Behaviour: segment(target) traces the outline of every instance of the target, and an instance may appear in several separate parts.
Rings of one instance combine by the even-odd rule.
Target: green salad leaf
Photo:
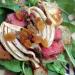
[[[38,0],[28,0],[24,3],[28,6],[34,6],[38,4]]]
[[[23,63],[22,67],[24,75],[33,75],[32,70],[32,69],[29,65],[24,62]]]
[[[68,56],[74,67],[75,67],[75,60],[72,54],[73,49],[72,44],[70,45],[64,45],[64,47]]]
[[[63,66],[59,61],[55,61],[55,62],[47,64],[47,65],[48,70],[55,72],[62,75],[65,75],[65,71],[66,72],[64,67]],[[65,64],[65,66],[66,66],[66,65]]]
[[[4,19],[4,9],[0,8],[0,24]]]
[[[15,60],[7,60],[3,61],[5,60],[0,60],[0,65],[1,65],[7,69],[14,72],[21,72],[22,71],[21,62],[14,59]]]
[[[14,11],[21,9],[20,8],[14,1],[15,0],[5,0],[5,3],[1,2],[4,0],[0,0],[0,8],[5,8],[10,9]]]
[[[4,68],[8,70],[16,73],[20,73],[20,75],[33,75],[32,68],[30,67],[28,62],[24,62],[13,59],[14,60],[0,60],[0,65],[4,67]]]
[[[4,14],[4,9],[0,8],[0,16]]]
[[[53,62],[49,63],[46,64],[47,69],[50,71],[57,73],[59,75],[65,75],[65,71],[66,73],[65,69],[67,62],[65,59],[64,55],[62,54],[60,54],[58,58],[56,58],[58,59]]]
[[[1,3],[0,4],[0,8],[5,8],[10,9],[14,11],[21,9],[20,8],[19,6],[15,4],[13,5],[9,5]]]
[[[0,0],[0,3],[8,5],[14,5],[14,0]]]
[[[12,11],[13,12],[17,10],[20,10],[19,4],[18,6],[14,1],[15,0],[0,0],[0,23],[1,25],[2,21],[4,21],[7,14],[11,12]],[[5,1],[5,3],[2,2]]]
[[[68,17],[68,15],[66,15],[63,11],[62,15],[63,19],[63,22],[65,22],[69,23],[70,21]]]
[[[57,3],[63,10],[64,11],[68,14],[75,14],[75,1],[73,0],[55,0]]]
[[[63,63],[67,64],[67,62],[65,58],[64,54],[60,54],[57,59],[59,61]]]
[[[75,32],[75,25],[72,24],[67,22],[63,22],[62,25],[68,27],[66,28],[70,28],[69,29],[72,33]]]
[[[72,54],[75,60],[75,40],[72,40]]]
[[[48,75],[60,75],[58,73],[48,70]]]

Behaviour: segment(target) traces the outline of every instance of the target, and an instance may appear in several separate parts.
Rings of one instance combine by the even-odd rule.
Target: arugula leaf
[[[0,15],[0,24],[1,24],[3,20],[4,22],[4,17],[5,19],[4,15]]]
[[[75,67],[75,60],[72,54],[72,49],[73,51],[72,45],[64,45],[64,47],[68,56],[74,67]]]
[[[68,22],[69,23],[70,22],[68,18],[68,15],[63,12],[62,11],[63,22]]]
[[[75,32],[75,25],[72,24],[67,22],[63,22],[62,25],[68,27],[66,28],[70,28],[69,29],[72,33]]]
[[[3,0],[5,1],[1,0],[0,0],[0,4],[1,3],[8,5],[13,5],[14,4],[14,0]]]
[[[72,54],[75,60],[75,40],[72,40]]]
[[[54,2],[56,0],[44,0],[47,2]]]
[[[58,61],[56,61],[52,63],[49,63],[46,65],[48,69],[48,70],[61,74],[61,75],[65,75],[65,69],[62,64]],[[59,66],[58,67],[58,65],[59,65]],[[66,65],[65,64],[65,66],[66,66]]]
[[[46,66],[49,71],[52,71],[58,73],[62,75],[64,75],[65,71],[66,73],[65,69],[67,62],[65,59],[64,55],[62,54],[60,54],[57,59],[58,60],[53,61],[55,62],[47,63]],[[59,66],[58,67],[58,65],[59,65]]]
[[[7,69],[14,72],[21,72],[22,70],[21,66],[21,62],[16,60],[7,60],[3,61],[5,60],[0,60],[0,65],[1,65]]]
[[[73,0],[55,0],[57,3],[66,13],[71,14],[75,14],[75,1]]]
[[[13,0],[5,0],[5,3],[2,3],[3,0],[0,0],[0,25],[2,21],[4,21],[6,14],[12,11],[20,10],[20,7],[18,5],[13,2]]]
[[[24,75],[22,71],[19,75]],[[17,73],[17,75],[18,75],[18,74]]]
[[[14,11],[19,10],[21,8],[19,6],[15,4],[13,5],[8,5],[0,3],[0,8],[5,8],[10,9]]]
[[[38,4],[38,0],[28,0],[24,3],[28,6],[36,6]]]
[[[29,65],[24,62],[23,63],[22,67],[24,75],[33,75],[32,70],[32,69]]]
[[[0,24],[4,19],[4,9],[0,8]]]
[[[5,0],[5,3],[2,3],[2,0],[0,2],[0,8],[5,8],[10,9],[14,11],[21,9],[20,8],[14,1],[15,0]]]
[[[0,10],[0,16],[4,14],[4,11],[1,7]]]
[[[48,70],[48,75],[60,75],[58,73]]]
[[[57,61],[59,61],[63,63],[67,64],[67,60],[66,62],[64,54],[60,54],[57,59]]]

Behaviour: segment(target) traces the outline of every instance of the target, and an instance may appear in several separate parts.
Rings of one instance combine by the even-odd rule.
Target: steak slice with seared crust
[[[12,58],[12,56],[5,50],[1,44],[0,42],[0,59],[5,60],[11,60]]]

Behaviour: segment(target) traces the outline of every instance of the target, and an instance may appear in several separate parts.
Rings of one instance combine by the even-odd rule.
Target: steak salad
[[[6,14],[5,20],[1,22],[0,29],[0,65],[9,70],[13,72],[18,73],[18,75],[50,75],[48,74],[55,75],[65,75],[67,67],[66,66],[66,65],[70,61],[75,68],[75,63],[74,54],[71,54],[71,50],[75,48],[73,48],[74,42],[74,31],[72,31],[70,26],[71,25],[67,26],[68,23],[64,22],[64,18],[62,17],[62,13],[63,11],[56,2],[50,2],[44,1],[38,0],[40,1],[37,1],[36,5],[27,6],[24,4],[20,2],[16,2],[16,5],[20,6],[20,9],[17,10],[8,14]],[[75,25],[70,24],[73,26]],[[31,4],[33,4],[32,2]]]

